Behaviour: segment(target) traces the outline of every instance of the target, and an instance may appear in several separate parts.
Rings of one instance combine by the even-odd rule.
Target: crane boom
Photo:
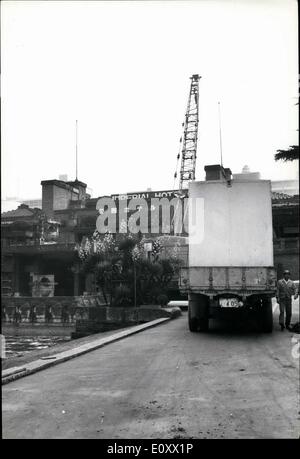
[[[195,174],[197,151],[198,125],[199,119],[198,112],[199,90],[199,81],[201,77],[197,74],[190,76],[191,84],[187,108],[185,116],[185,120],[183,124],[184,128],[184,132],[181,153],[181,162],[179,186],[180,190],[188,187],[188,182],[195,179]]]

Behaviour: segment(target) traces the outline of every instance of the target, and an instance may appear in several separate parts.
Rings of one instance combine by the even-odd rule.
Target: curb
[[[2,372],[2,385],[4,385],[21,378],[56,365],[62,363],[89,352],[100,348],[106,345],[120,340],[127,337],[138,333],[161,324],[171,319],[169,318],[160,318],[144,324],[135,326],[127,330],[117,333],[105,338],[101,338],[90,343],[87,343],[73,349],[39,359],[22,366],[10,368]]]

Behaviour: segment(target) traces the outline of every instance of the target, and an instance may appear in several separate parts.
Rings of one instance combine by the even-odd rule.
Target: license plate
[[[220,307],[227,308],[237,308],[240,306],[239,301],[237,298],[223,298],[219,300]]]

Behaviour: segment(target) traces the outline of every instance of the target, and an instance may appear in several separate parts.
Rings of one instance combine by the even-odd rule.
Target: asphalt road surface
[[[229,330],[226,325],[214,323],[209,333],[192,333],[188,331],[186,312],[182,317],[69,361],[3,386],[3,438],[95,438],[126,439],[155,438],[170,439],[193,438],[299,438],[298,376],[299,366],[299,335],[278,331],[278,307],[275,313],[275,329],[273,334],[264,334],[249,330]]]

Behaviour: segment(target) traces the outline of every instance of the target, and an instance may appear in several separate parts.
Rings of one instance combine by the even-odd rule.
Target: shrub
[[[168,296],[164,294],[161,294],[157,296],[157,300],[158,304],[162,305],[160,306],[162,307],[166,306],[169,300]]]
[[[132,302],[131,293],[130,289],[127,286],[121,285],[115,288],[114,305],[120,307],[125,307],[132,306]]]

